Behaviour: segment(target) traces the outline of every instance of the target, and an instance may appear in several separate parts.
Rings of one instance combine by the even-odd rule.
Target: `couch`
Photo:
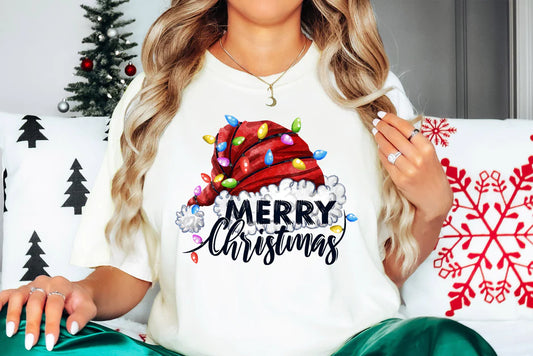
[[[403,303],[401,312],[408,317],[427,315],[452,318],[473,328],[485,337],[500,355],[533,355],[533,273],[533,120],[468,120],[427,117],[419,125],[421,132],[435,145],[437,153],[454,192],[454,204],[443,226],[439,241],[432,253],[403,286],[401,292]],[[90,270],[69,265],[69,251],[75,231],[105,150],[108,118],[72,118],[0,113],[0,149],[2,153],[2,178],[4,209],[2,256],[2,288],[12,288],[27,282],[39,274],[62,275],[72,279],[83,278]],[[138,339],[144,339],[150,303],[157,291],[155,286],[137,308],[126,315],[104,324]]]

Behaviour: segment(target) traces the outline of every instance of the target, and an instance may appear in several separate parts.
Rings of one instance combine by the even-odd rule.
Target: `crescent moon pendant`
[[[268,98],[271,99],[271,103],[267,103],[266,105],[270,107],[276,106],[277,102],[277,100],[272,96]]]
[[[272,107],[276,105],[277,104],[277,100],[274,98],[273,91],[273,84],[269,84],[269,86],[266,90],[270,92],[270,96],[269,99],[271,99],[271,103],[269,104],[267,103],[266,105],[270,107]]]

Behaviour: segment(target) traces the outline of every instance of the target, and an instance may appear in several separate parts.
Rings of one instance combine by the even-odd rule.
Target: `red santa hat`
[[[307,144],[298,134],[300,123],[298,118],[291,131],[271,121],[245,122],[238,122],[234,117],[229,116],[229,124],[221,128],[217,137],[205,140],[214,143],[214,152],[211,160],[212,164],[211,181],[205,188],[195,191],[195,195],[188,201],[188,205],[208,206],[213,204],[215,199],[221,191],[226,190],[232,195],[238,195],[241,191],[257,192],[264,186],[272,184],[279,184],[284,178],[289,178],[295,181],[305,180],[313,182],[317,186],[324,184],[324,175],[317,163],[316,155],[311,152]]]

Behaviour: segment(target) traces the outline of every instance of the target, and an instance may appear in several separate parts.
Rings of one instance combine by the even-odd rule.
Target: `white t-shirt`
[[[304,56],[273,88],[277,104],[271,108],[266,85],[254,77],[225,65],[207,51],[204,66],[184,92],[181,107],[161,137],[157,156],[145,179],[143,208],[160,238],[159,293],[152,308],[148,325],[149,335],[154,342],[185,355],[329,355],[356,333],[386,318],[397,316],[400,300],[397,288],[385,274],[382,264],[377,218],[382,202],[375,140],[364,127],[355,111],[339,107],[325,93],[316,74],[319,52],[314,43]],[[101,171],[85,208],[71,262],[84,266],[112,265],[140,279],[151,281],[150,261],[142,232],[133,236],[135,250],[126,255],[106,242],[103,230],[113,211],[110,190],[112,176],[122,163],[119,141],[127,104],[140,89],[144,77],[141,73],[130,85],[113,114],[107,151]],[[390,73],[386,85],[397,87],[387,94],[396,106],[400,117],[413,118],[413,110],[397,77]],[[277,75],[263,78],[271,83]]]

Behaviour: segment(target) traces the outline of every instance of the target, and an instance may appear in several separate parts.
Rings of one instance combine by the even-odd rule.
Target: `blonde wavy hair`
[[[124,247],[124,242],[139,229],[143,228],[153,268],[158,270],[157,238],[142,208],[144,179],[155,158],[160,137],[180,106],[183,92],[194,76],[202,68],[205,51],[222,36],[227,26],[226,2],[215,0],[173,0],[170,7],[151,26],[145,38],[142,49],[142,61],[145,77],[141,90],[130,103],[138,101],[128,112],[120,142],[124,162],[112,180],[112,196],[116,211],[105,228],[108,240],[113,233],[118,244]],[[370,0],[304,0],[301,15],[302,30],[313,39],[321,53],[318,71],[321,82],[328,95],[341,106],[356,110],[367,129],[372,129],[372,121],[380,110],[396,113],[395,107],[384,94],[392,88],[382,88],[389,73],[389,62],[376,23]],[[407,273],[413,268],[418,256],[418,246],[411,232],[414,215],[414,208],[395,186],[385,169],[381,166],[384,204],[380,217],[394,234],[387,242],[387,254],[395,253],[402,266],[402,272]],[[336,83],[332,83],[331,71]],[[152,272],[157,279],[157,271]]]

